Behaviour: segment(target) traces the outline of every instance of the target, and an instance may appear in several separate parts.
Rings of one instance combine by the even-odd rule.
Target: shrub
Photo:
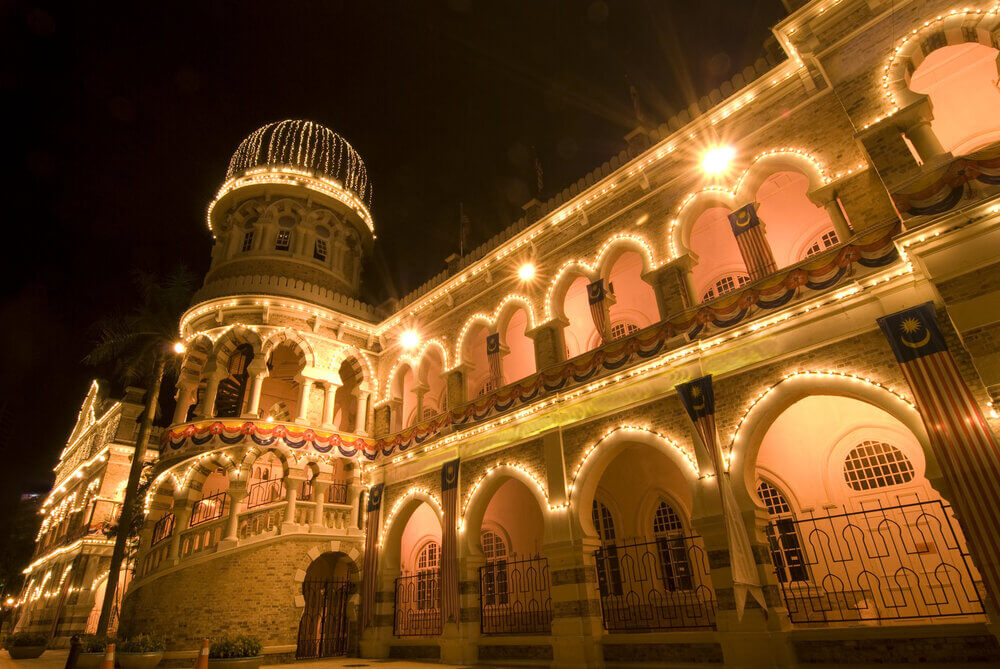
[[[110,643],[115,643],[115,639],[104,635],[85,634],[80,636],[81,650],[82,653],[102,653],[106,650],[106,646]]]
[[[156,653],[165,651],[165,642],[162,638],[147,634],[143,634],[128,638],[120,642],[116,647],[116,651],[123,653]]]
[[[40,633],[19,632],[10,635],[6,643],[7,647],[36,646],[46,646],[48,639],[47,635]]]
[[[238,658],[259,656],[262,651],[262,645],[260,640],[257,636],[243,635],[235,635],[221,638],[210,645],[209,657],[218,659],[229,658]]]

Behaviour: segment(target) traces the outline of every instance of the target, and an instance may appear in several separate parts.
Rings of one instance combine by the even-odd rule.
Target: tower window
[[[276,237],[275,248],[277,250],[288,250],[290,246],[290,240],[291,230],[279,230]]]
[[[864,441],[849,452],[845,459],[844,468],[844,476],[847,483],[853,490],[862,491],[907,483],[914,478],[914,467],[904,453],[894,446],[879,441]]]
[[[254,236],[254,232],[253,230],[245,232],[242,245],[242,251],[245,252],[250,251],[252,248]]]
[[[327,257],[328,249],[327,241],[323,239],[316,239],[314,246],[314,258],[321,261],[326,261]]]

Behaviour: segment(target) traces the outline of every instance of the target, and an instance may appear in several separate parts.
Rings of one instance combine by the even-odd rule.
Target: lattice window
[[[660,502],[654,513],[653,529],[657,539],[657,548],[660,564],[661,575],[665,589],[669,591],[688,590],[692,587],[691,567],[687,555],[687,541],[683,534],[683,525],[679,516],[673,508],[665,502]]]
[[[907,483],[914,478],[914,467],[904,453],[894,446],[879,441],[864,441],[849,452],[845,459],[844,468],[844,476],[847,483],[854,490],[863,491]]]
[[[810,256],[821,251],[831,247],[840,242],[835,231],[831,229],[823,234],[819,239],[814,242],[806,252],[806,256]]]
[[[428,542],[419,552],[416,561],[416,569],[418,574],[417,589],[417,610],[423,610],[438,609],[438,571],[440,552],[440,545],[435,542]]]
[[[757,491],[760,498],[767,509],[769,514],[777,516],[791,513],[791,508],[784,496],[779,489],[767,481],[761,480],[758,484]]]
[[[327,257],[328,249],[327,241],[323,239],[316,239],[314,246],[314,258],[321,261],[325,261]]]
[[[598,569],[598,575],[599,587],[602,593],[616,595],[622,595],[622,579],[620,562],[617,547],[613,544],[615,537],[615,530],[612,516],[606,506],[594,499],[592,507],[592,520],[600,538],[605,544],[605,557]]]
[[[592,519],[595,527],[601,540],[612,543],[615,539],[615,529],[613,519],[610,512],[607,507],[595,499],[592,506]]]
[[[613,324],[611,328],[611,339],[620,339],[626,337],[639,330],[637,325],[628,321],[620,321]]]
[[[672,507],[665,502],[660,502],[654,513],[653,524],[654,535],[659,536],[683,531],[683,525],[679,516]]]
[[[290,247],[291,230],[279,230],[276,237],[275,248],[277,250],[288,250]]]
[[[242,246],[242,251],[245,252],[249,251],[252,249],[254,237],[254,231],[251,230],[244,233],[243,241]]]
[[[703,301],[725,294],[751,281],[748,275],[736,274],[721,277],[715,284],[715,285],[706,292],[703,297]]]
[[[508,549],[504,540],[498,533],[488,530],[481,533],[481,543],[486,561],[483,582],[483,598],[486,605],[507,604],[509,600],[507,564]]]

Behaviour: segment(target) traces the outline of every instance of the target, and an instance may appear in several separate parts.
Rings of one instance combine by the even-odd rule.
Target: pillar
[[[311,531],[321,531],[325,530],[324,514],[326,497],[327,490],[329,486],[328,482],[313,481],[313,498],[315,505],[313,518],[310,527]]]
[[[177,399],[177,403],[173,417],[172,424],[177,424],[186,422],[189,410],[196,400],[197,396],[197,384],[191,383],[178,384]]]
[[[283,520],[281,527],[281,533],[295,532],[299,529],[296,520],[297,501],[298,493],[305,479],[297,477],[287,476],[284,481],[286,496],[286,503]]]
[[[899,111],[895,116],[895,125],[910,142],[924,164],[926,164],[948,155],[933,131],[931,124],[933,114],[930,99],[923,95],[921,100]]]
[[[413,387],[413,392],[416,397],[416,413],[414,421],[414,425],[419,424],[423,419],[424,397],[429,390],[429,386],[423,385]]]
[[[179,500],[175,500],[173,512],[175,516],[174,530],[169,540],[169,544],[165,562],[170,565],[176,565],[179,559],[179,552],[181,536],[184,531],[188,529],[191,513],[191,506],[188,499]]]
[[[332,427],[333,423],[335,403],[335,395],[339,386],[332,383],[326,383],[324,390],[324,398],[322,414],[322,425]]]
[[[661,321],[699,303],[699,297],[695,291],[692,279],[692,268],[697,262],[697,257],[690,253],[685,253],[644,274],[640,277],[652,286],[656,298]]]
[[[467,401],[467,391],[466,384],[467,366],[464,362],[445,373],[447,406],[451,409],[463,404]]]
[[[206,388],[200,404],[197,410],[197,415],[204,418],[208,418],[214,416],[214,407],[219,385],[222,379],[227,376],[226,370],[217,368],[208,375]]]
[[[386,403],[375,407],[374,411],[373,428],[373,436],[380,437],[389,433],[391,429],[391,411],[390,404]]]
[[[268,372],[262,358],[258,358],[252,362],[247,371],[252,374],[252,378],[249,396],[243,417],[252,418],[259,418],[260,403],[263,380],[267,377]],[[257,360],[261,360],[261,364],[258,367]]]
[[[355,432],[360,435],[367,435],[368,402],[369,402],[370,393],[366,391],[359,391],[357,399],[357,405],[355,425]]]
[[[302,377],[299,377],[300,387],[298,414],[294,421],[297,423],[308,423],[308,418],[309,400],[310,394],[313,384],[313,380]]]
[[[246,489],[242,487],[236,487],[230,486],[228,493],[230,501],[230,507],[225,530],[222,540],[220,543],[220,549],[237,543],[238,539],[238,533],[239,507],[247,495]]]
[[[839,241],[843,243],[849,239],[852,233],[851,229],[837,199],[836,184],[829,184],[809,192],[808,197],[813,203],[823,207],[828,214]]]
[[[536,360],[536,369],[540,370],[566,360],[566,351],[564,333],[564,329],[569,323],[565,320],[553,318],[524,333],[533,340]]]

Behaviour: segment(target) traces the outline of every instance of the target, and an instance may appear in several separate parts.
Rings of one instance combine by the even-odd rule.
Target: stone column
[[[595,539],[569,540],[568,526],[543,544],[541,554],[548,560],[553,616],[551,632],[553,643],[553,667],[597,666],[602,664],[600,640],[604,634],[599,595],[597,587],[594,554],[600,543]],[[563,511],[564,523],[568,524],[567,511]]]
[[[355,433],[366,436],[368,433],[367,429],[368,405],[370,393],[360,390],[357,399],[357,405],[355,425]]]
[[[466,363],[461,363],[445,374],[446,382],[446,393],[448,408],[452,409],[466,402],[467,400],[467,389],[466,385],[467,367]]]
[[[313,380],[303,377],[299,377],[300,387],[298,414],[294,421],[297,423],[308,423],[309,398],[313,383]]]
[[[254,418],[259,418],[260,401],[263,381],[269,375],[265,363],[259,358],[252,362],[247,371],[252,375],[252,379],[249,396],[243,417]],[[258,360],[261,360],[260,366],[256,364]]]
[[[673,316],[698,303],[699,297],[695,291],[692,279],[692,268],[697,262],[697,257],[690,253],[685,253],[663,264],[659,267],[643,274],[641,278],[652,286],[655,294],[661,320]]]
[[[330,484],[326,482],[313,481],[313,498],[315,505],[313,518],[310,526],[310,530],[316,532],[325,530],[324,515],[326,496],[327,490]]]
[[[288,476],[284,481],[286,496],[286,503],[283,521],[281,527],[281,534],[298,531],[299,527],[295,519],[296,515],[298,491],[300,490],[304,479],[297,476],[296,477]]]
[[[200,404],[197,410],[197,414],[201,417],[208,418],[214,416],[214,407],[219,385],[222,379],[227,376],[227,370],[217,368],[208,375],[206,388]]]
[[[175,565],[179,560],[179,554],[181,535],[187,529],[190,521],[191,511],[191,505],[187,499],[175,500],[174,507],[175,520],[173,532],[169,540],[169,544],[165,562],[169,565]]]
[[[837,196],[836,184],[830,184],[811,191],[807,195],[813,203],[823,207],[827,212],[838,238],[839,242],[843,243],[849,239],[852,233],[851,229],[838,201]]]
[[[533,340],[536,360],[536,369],[540,370],[566,360],[566,350],[564,332],[564,328],[568,325],[568,321],[554,318],[531,329],[524,333]]]
[[[230,501],[230,507],[223,539],[220,543],[220,549],[227,548],[238,543],[238,533],[239,507],[248,494],[244,487],[234,487],[231,485],[228,493]]]
[[[375,407],[374,411],[373,432],[373,436],[380,437],[388,434],[391,430],[391,412],[390,405],[388,403]]]
[[[324,398],[322,414],[322,425],[333,428],[335,397],[336,391],[340,387],[332,383],[326,383],[324,390]]]
[[[933,117],[932,107],[928,97],[924,96],[921,100],[899,111],[894,117],[896,126],[910,142],[925,165],[948,155],[933,131],[931,124]]]
[[[186,422],[188,413],[191,407],[195,403],[197,396],[197,383],[182,383],[178,384],[177,397],[177,403],[173,417],[172,424],[178,424]]]
[[[423,385],[418,385],[413,388],[412,391],[416,397],[416,412],[414,421],[414,425],[418,424],[422,421],[424,405],[424,397],[429,390],[429,386]]]

